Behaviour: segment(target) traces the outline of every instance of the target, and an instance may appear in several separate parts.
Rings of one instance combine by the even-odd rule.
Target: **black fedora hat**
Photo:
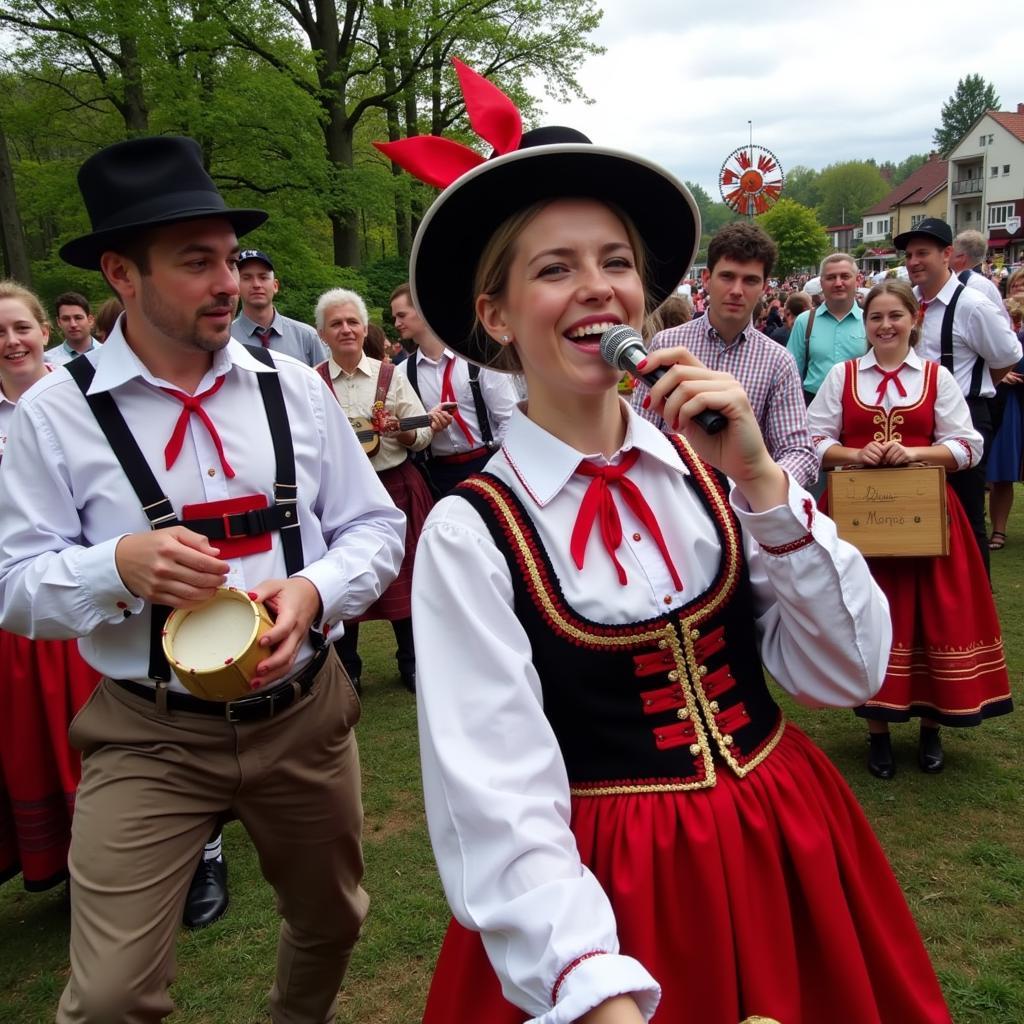
[[[896,236],[893,241],[894,247],[900,250],[905,250],[910,239],[916,236],[921,236],[937,241],[944,247],[950,247],[953,242],[952,230],[949,224],[939,218],[925,218],[912,228]]]
[[[502,347],[475,327],[474,281],[478,259],[494,231],[511,215],[538,201],[562,198],[592,199],[615,206],[631,219],[646,247],[647,289],[650,304],[657,305],[674,292],[696,254],[700,237],[700,219],[696,204],[688,189],[664,169],[640,157],[591,144],[583,134],[568,128],[546,127],[524,133],[517,150],[493,157],[463,174],[438,197],[421,222],[411,253],[410,279],[413,301],[431,329],[450,349],[483,366],[493,365]]]
[[[268,214],[260,209],[229,209],[202,164],[202,151],[194,139],[178,136],[160,136],[132,139],[106,147],[85,161],[78,172],[78,182],[93,228],[91,233],[66,243],[58,253],[65,262],[86,269],[98,270],[101,255],[115,243],[147,227],[207,217],[222,217],[230,222],[239,236],[251,231],[267,219]]]

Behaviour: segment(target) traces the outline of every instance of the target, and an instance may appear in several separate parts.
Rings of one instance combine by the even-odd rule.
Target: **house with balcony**
[[[860,236],[860,225],[852,224],[825,227],[829,239],[831,251],[849,253],[855,245],[855,236]],[[861,239],[857,237],[856,242]]]
[[[891,238],[914,227],[927,217],[946,219],[948,163],[933,152],[923,165],[864,214],[864,241],[869,247],[862,262],[866,271],[880,270],[898,259],[898,255],[892,245]]]
[[[989,256],[1011,263],[1021,262],[1024,257],[1024,230],[1020,227],[1024,216],[1024,103],[1018,103],[1016,111],[988,111],[979,118],[950,154],[948,174],[949,185],[947,218],[955,233],[967,229],[977,229],[988,238]]]

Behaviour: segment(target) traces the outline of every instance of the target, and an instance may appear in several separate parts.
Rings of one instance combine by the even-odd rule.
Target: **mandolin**
[[[367,456],[371,458],[379,451],[381,435],[370,419],[362,417],[350,417],[349,421],[356,433],[357,438]],[[399,419],[397,432],[415,429],[430,425],[430,415],[420,415]]]

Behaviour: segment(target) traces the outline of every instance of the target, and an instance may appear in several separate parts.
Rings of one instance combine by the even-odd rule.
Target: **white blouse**
[[[946,446],[953,455],[959,470],[976,465],[982,454],[983,440],[979,432],[973,427],[968,406],[957,382],[947,370],[939,365],[935,406],[935,432],[932,444]],[[860,358],[855,383],[858,398],[866,405],[880,405],[887,413],[891,408],[913,405],[920,399],[925,379],[925,361],[911,348],[898,377],[906,392],[906,397],[899,394],[894,382],[888,383],[882,402],[878,402],[877,391],[882,375],[874,368],[878,366],[873,349]],[[843,422],[843,395],[846,371],[845,364],[837,364],[830,371],[808,409],[808,421],[813,445],[820,461],[828,449],[838,444]]]
[[[466,501],[451,495],[434,507],[418,543],[412,598],[417,661],[420,739],[428,824],[445,891],[456,919],[480,934],[507,998],[530,1013],[537,1024],[568,1024],[612,995],[633,992],[647,1020],[656,1009],[661,989],[641,963],[619,954],[614,915],[602,887],[581,863],[569,825],[570,793],[565,765],[542,705],[542,693],[526,632],[515,614],[510,570],[479,515]],[[610,625],[648,619],[689,602],[711,586],[721,551],[711,519],[685,480],[688,472],[667,437],[622,404],[627,427],[623,448],[610,459],[582,455],[515,410],[502,449],[487,466],[529,509],[568,604],[585,617]],[[755,604],[757,637],[765,666],[786,690],[810,705],[857,706],[879,690],[892,641],[887,603],[857,550],[838,539],[832,521],[814,511],[809,495],[791,481],[787,504],[754,514],[734,489],[730,500],[742,524]],[[641,454],[629,474],[655,513],[684,588],[677,592],[657,546],[612,486],[624,533],[618,557],[629,579],[621,586],[595,526],[582,570],[577,570],[568,549],[572,528],[589,479],[574,472],[582,458],[614,463],[633,447]],[[552,1005],[552,987],[566,967],[594,949],[610,952],[585,959],[567,974]],[[808,536],[811,542],[785,555],[766,555],[759,544],[781,547]]]

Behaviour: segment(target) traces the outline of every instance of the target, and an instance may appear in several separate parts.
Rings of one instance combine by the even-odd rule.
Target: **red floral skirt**
[[[691,792],[573,799],[572,824],[580,855],[601,883],[615,910],[621,951],[638,959],[662,985],[663,996],[653,1024],[734,1024],[755,1013],[791,1024],[944,1024],[951,1019],[920,936],[884,854],[850,790],[827,757],[793,726],[766,760],[742,781],[722,766],[715,788]],[[478,936],[453,922],[445,938],[428,998],[424,1024],[521,1024],[528,1016],[505,1001]]]
[[[1010,712],[1013,708],[999,622],[984,565],[968,521],[957,496],[947,484],[947,508],[950,526],[949,556],[936,557],[868,559],[871,572],[889,600],[893,631],[893,644],[884,684],[878,694],[855,712],[862,717],[902,723],[915,716],[931,718],[947,726],[973,726],[990,717]]]
[[[75,641],[31,640],[0,630],[0,789],[0,882],[21,872],[26,890],[45,890],[66,878],[66,863],[75,793],[80,777],[80,756],[68,744],[68,725],[95,688],[100,676],[81,659]]]
[[[406,516],[405,552],[399,574],[382,596],[354,621],[360,622],[375,620],[395,621],[409,618],[411,614],[411,593],[412,573],[417,543],[425,521],[434,503],[433,497],[421,474],[408,458],[398,466],[380,473],[379,478],[395,504]]]

